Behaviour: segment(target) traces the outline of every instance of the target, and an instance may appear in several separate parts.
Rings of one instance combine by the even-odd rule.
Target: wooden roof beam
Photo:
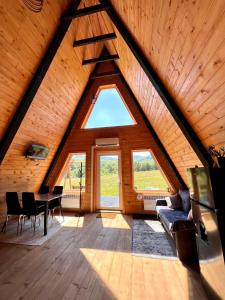
[[[41,61],[30,83],[8,127],[0,143],[0,165],[3,160],[17,132],[31,104],[44,78],[53,59],[73,19],[66,19],[68,20],[61,19],[60,23],[46,51],[44,56]],[[80,4],[81,0],[72,0],[68,9],[68,13],[70,13],[77,9]]]
[[[115,33],[108,33],[110,34],[105,34],[101,35],[88,38],[75,41],[74,40],[73,47],[77,47],[86,45],[95,43],[114,39],[117,37]]]
[[[83,8],[78,10],[74,10],[74,12],[68,14],[64,16],[63,15],[63,20],[71,20],[80,17],[85,16],[99,12],[104,11],[108,9],[108,5],[105,4],[105,3],[101,3],[103,4],[100,4],[88,7]]]
[[[123,21],[117,13],[109,0],[100,0],[100,4],[104,4],[109,7],[106,11],[108,15],[128,46],[149,79],[156,90],[169,111],[184,135],[199,158],[204,166],[209,167],[213,167],[213,160],[192,127],[189,123],[180,109],[166,87],[158,75],[149,62],[148,59],[143,52]]]
[[[88,60],[83,60],[82,65],[85,65],[97,63],[109,61],[113,61],[119,59],[119,58],[118,54],[113,55],[101,56],[97,58],[87,59]]]

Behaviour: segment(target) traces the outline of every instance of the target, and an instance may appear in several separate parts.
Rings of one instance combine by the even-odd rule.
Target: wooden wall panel
[[[123,1],[113,0],[111,1],[118,13],[124,21],[145,54],[167,87],[184,114],[206,147],[211,144],[224,145],[225,141],[225,129],[224,125],[225,115],[225,86],[224,82],[225,66],[225,42],[224,38],[225,8],[223,0],[175,1],[154,0],[150,1]],[[117,32],[119,38],[113,43],[120,57],[118,64],[125,77],[171,157],[187,182],[186,168],[201,164],[189,144],[174,121],[166,108],[122,39]],[[102,12],[102,26],[107,28],[111,27],[109,18]],[[112,48],[112,42],[107,45]]]
[[[18,131],[0,168],[0,211],[4,211],[4,196],[6,191],[32,191],[37,192],[69,122],[82,93],[93,66],[82,67],[82,62],[84,55],[80,49],[74,50],[72,46],[77,31],[85,29],[87,34],[91,33],[87,18],[73,21],[73,22],[60,47],[30,107]],[[0,7],[0,44],[4,46],[0,48],[0,96],[1,100],[0,113],[1,117],[0,128],[0,137],[2,136],[22,97],[44,53],[46,48],[58,25],[60,17],[67,7],[68,1],[44,1],[43,11],[35,14],[23,6],[22,1],[8,1],[1,2]],[[23,156],[30,143],[43,144],[49,147],[50,151],[48,158],[43,161],[36,161],[28,160]]]
[[[95,138],[114,137],[119,137],[120,141],[120,146],[116,149],[121,151],[123,191],[123,201],[124,207],[123,211],[126,213],[143,212],[143,201],[139,201],[136,199],[137,195],[133,188],[132,177],[132,166],[131,151],[138,149],[151,149],[159,162],[164,172],[167,176],[172,186],[177,189],[179,185],[176,179],[173,175],[157,145],[150,135],[147,128],[143,122],[142,118],[133,106],[129,95],[120,80],[118,76],[114,78],[96,79],[86,98],[86,101],[82,109],[62,152],[55,169],[54,169],[49,181],[49,185],[53,186],[62,175],[61,171],[70,153],[85,152],[87,153],[87,159],[86,163],[87,167],[86,184],[86,190],[84,193],[83,204],[82,208],[85,210],[90,210],[91,188],[91,148],[95,143]],[[96,93],[99,87],[105,85],[111,85],[115,83],[121,93],[137,123],[136,125],[131,126],[92,129],[80,129],[91,104],[91,99]]]
[[[118,40],[106,42],[111,54],[118,53],[121,59],[117,63],[166,149],[183,177],[187,182],[186,168],[201,164],[195,154],[130,51],[104,12],[97,14],[75,20],[65,38],[20,128],[0,169],[0,198],[1,202],[6,190],[37,190],[56,150],[93,67],[89,66],[81,67],[82,59],[98,56],[104,44],[98,44],[72,49],[73,40],[114,31],[118,34]],[[174,1],[154,0],[124,1],[110,0],[122,18],[183,112],[206,147],[212,144],[225,145],[225,86],[224,82],[225,66],[225,40],[224,36],[225,8],[223,0]],[[43,10],[39,13],[33,13],[26,8],[20,0],[2,0],[0,5],[0,138],[2,137],[33,75],[58,24],[60,16],[70,1],[44,1]],[[26,147],[33,142],[45,144],[50,147],[50,154],[47,160],[42,162],[26,160],[23,156]],[[97,4],[98,0],[86,0],[82,2],[81,7]]]

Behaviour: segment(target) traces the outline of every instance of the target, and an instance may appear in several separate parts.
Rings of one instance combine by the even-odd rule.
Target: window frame
[[[74,155],[80,155],[85,154],[85,176],[83,178],[85,185],[84,183],[84,188],[82,189],[82,193],[85,192],[86,192],[87,176],[87,151],[81,151],[77,152],[69,153],[66,159],[62,169],[59,176],[57,180],[57,183],[59,186],[65,174],[68,170],[68,167],[71,160]],[[77,192],[80,190],[76,189],[73,189],[69,190],[65,189],[64,192],[68,192],[68,193],[73,192]]]
[[[173,192],[173,188],[172,186],[160,165],[154,153],[151,149],[141,148],[143,149],[132,149],[131,151],[131,155],[132,173],[132,188],[136,193],[149,194],[163,194],[161,193],[169,194],[172,190]],[[150,152],[150,154],[155,162],[161,174],[165,180],[168,186],[167,190],[161,190],[163,189],[155,190],[143,190],[135,189],[134,174],[134,168],[133,153],[135,152]]]
[[[121,93],[116,84],[113,84],[109,85],[105,85],[101,86],[98,88],[96,93],[92,100],[92,102],[84,119],[82,123],[80,128],[84,130],[92,130],[99,129],[120,127],[133,126],[137,125],[137,121],[135,119]],[[85,128],[86,125],[93,110],[98,97],[99,97],[100,92],[103,90],[107,90],[108,89],[116,89],[123,103],[133,122],[133,124],[126,125],[122,125],[110,126],[101,127]]]

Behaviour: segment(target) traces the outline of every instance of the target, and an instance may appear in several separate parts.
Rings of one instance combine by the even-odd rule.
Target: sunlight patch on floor
[[[62,224],[63,227],[71,227],[82,228],[84,224],[84,217],[81,217],[68,216],[64,217],[64,222]],[[62,217],[59,216],[58,219],[61,224]]]
[[[109,224],[107,219],[102,218],[101,221],[102,219],[102,225],[104,228],[108,228],[123,229],[131,229],[130,225],[126,223],[120,224],[114,224],[116,223],[112,224],[112,223]]]
[[[161,225],[162,224],[158,222],[154,222],[146,220],[144,222],[156,232],[162,233],[166,232],[165,231]]]
[[[120,273],[118,273],[119,262],[123,261],[125,262],[128,257],[131,257],[130,253],[119,252],[115,252],[107,250],[100,250],[94,249],[80,248],[81,253],[82,253],[90,265],[92,269],[96,272],[98,276],[107,288],[112,294],[114,299],[124,299],[123,295],[127,292],[124,291],[130,287],[125,284],[121,286],[120,284]],[[120,288],[119,290],[118,286],[120,285]]]

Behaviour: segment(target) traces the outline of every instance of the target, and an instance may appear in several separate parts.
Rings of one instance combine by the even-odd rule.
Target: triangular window
[[[87,129],[90,128],[97,128],[108,127],[123,126],[132,125],[136,124],[124,101],[119,93],[116,88],[108,88],[106,89],[101,89],[90,111],[89,117],[83,127]]]

